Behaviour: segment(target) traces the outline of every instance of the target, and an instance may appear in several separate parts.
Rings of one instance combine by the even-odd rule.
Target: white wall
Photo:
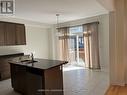
[[[20,23],[24,23],[26,26],[26,41],[27,45],[23,45],[9,46],[0,46],[0,55],[6,54],[10,54],[15,53],[24,52],[26,54],[30,54],[32,52],[36,53],[33,55],[37,58],[49,58],[49,54],[50,56],[49,51],[49,29],[47,28],[50,28],[42,24],[39,24],[32,22],[32,25],[31,25],[27,23],[26,25],[26,21],[27,22],[29,21],[22,20],[22,21],[18,19],[12,19],[8,18],[6,19],[0,19],[0,20],[5,21],[16,22]],[[39,26],[40,25],[42,26]]]
[[[100,25],[99,23],[99,47],[100,57],[100,61],[102,69],[106,69],[107,72],[109,68],[109,15],[107,14],[103,15],[87,18],[85,19],[83,19],[73,21],[67,22],[60,24],[60,27],[69,26],[74,26],[83,24],[92,22],[99,21]],[[51,40],[53,44],[51,47],[52,47],[52,59],[56,59],[58,58],[57,49],[58,51],[57,46],[57,38],[55,34],[56,34],[56,30],[53,28],[52,27],[52,31],[51,35],[53,36],[49,37],[53,40]]]

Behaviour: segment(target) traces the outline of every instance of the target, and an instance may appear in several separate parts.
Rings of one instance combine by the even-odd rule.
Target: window
[[[76,27],[72,27],[69,29],[70,33],[70,34],[81,33],[83,32],[83,27],[81,26],[74,26]]]
[[[76,36],[75,37],[74,37],[75,49],[77,45],[76,46],[77,41],[76,43],[77,38],[76,37],[77,35],[78,37],[79,48],[84,48],[83,34],[83,26],[74,26],[76,27],[71,27],[69,30],[70,35],[71,34],[75,34],[72,36]]]

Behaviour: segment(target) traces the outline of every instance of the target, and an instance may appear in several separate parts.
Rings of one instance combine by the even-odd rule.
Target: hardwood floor
[[[104,95],[127,95],[127,86],[124,87],[120,86],[110,86],[106,94]]]

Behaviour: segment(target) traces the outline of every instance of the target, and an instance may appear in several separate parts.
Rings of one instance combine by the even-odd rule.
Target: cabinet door
[[[5,39],[5,35],[4,37],[5,33],[5,23],[1,22],[0,23],[0,46],[4,45]]]
[[[26,79],[26,83],[27,91],[26,95],[45,95],[44,91],[43,92],[41,91],[39,93],[39,89],[40,90],[44,90],[44,74],[43,71],[35,68],[27,68],[27,70],[26,77],[27,75]]]
[[[6,40],[5,44],[8,45],[15,45],[16,44],[15,33],[15,24],[11,23],[6,23],[6,27],[5,30],[6,28],[5,33],[5,42]]]
[[[26,40],[25,27],[23,24],[16,24],[16,44],[19,45],[25,45],[26,44]]]
[[[27,89],[26,86],[26,68],[27,67],[13,64],[10,64],[11,72],[11,78],[12,86],[16,92],[17,91],[20,92],[24,95],[24,94],[27,95],[25,94]]]

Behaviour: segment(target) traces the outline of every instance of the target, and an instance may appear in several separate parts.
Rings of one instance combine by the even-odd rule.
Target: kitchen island
[[[43,59],[35,59],[35,61],[24,61],[18,62],[14,61],[8,62],[10,63],[11,73],[11,78],[12,86],[14,89],[16,91],[24,95],[64,95],[63,90],[63,77],[62,66],[68,62],[64,61],[54,60]]]

